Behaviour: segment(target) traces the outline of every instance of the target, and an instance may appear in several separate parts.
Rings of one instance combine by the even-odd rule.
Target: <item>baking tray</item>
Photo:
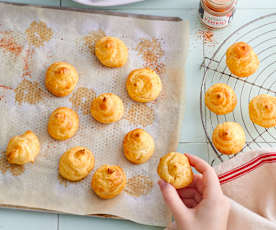
[[[178,22],[183,21],[181,18],[177,17],[170,17],[162,16],[148,15],[142,14],[128,13],[114,12],[106,10],[87,9],[83,9],[67,7],[63,7],[60,5],[59,7],[55,6],[51,6],[37,5],[21,3],[15,3],[7,2],[3,1],[5,2],[1,2],[1,4],[20,6],[40,8],[52,9],[71,12],[69,11],[71,11],[83,13],[87,13],[104,15],[108,15],[124,17],[129,17],[143,19],[151,20],[166,21],[171,21]],[[15,205],[11,205],[1,204],[0,202],[0,208],[6,208],[18,210],[28,211],[41,212],[58,214],[69,214],[65,212],[57,212],[52,210],[40,208],[28,207]],[[106,214],[102,214],[98,213],[100,214],[95,214],[87,215],[85,216],[89,216],[101,218],[106,218],[119,219],[123,220],[124,218],[112,215]]]

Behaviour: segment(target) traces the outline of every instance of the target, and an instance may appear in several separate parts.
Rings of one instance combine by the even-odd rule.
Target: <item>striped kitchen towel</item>
[[[224,194],[230,198],[232,204],[228,224],[228,230],[238,230],[242,229],[251,230],[276,230],[276,150],[272,151],[268,151],[262,150],[263,151],[258,151],[243,153],[240,154],[234,158],[215,167],[215,169],[218,175]]]

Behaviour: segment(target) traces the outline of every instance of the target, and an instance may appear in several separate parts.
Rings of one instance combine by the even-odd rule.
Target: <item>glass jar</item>
[[[202,23],[206,25],[208,27],[212,29],[218,29],[226,27],[231,21],[235,12],[236,8],[236,0],[200,0],[199,13],[200,18]]]

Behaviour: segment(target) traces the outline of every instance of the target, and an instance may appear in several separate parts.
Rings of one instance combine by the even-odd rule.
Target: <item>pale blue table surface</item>
[[[200,70],[200,65],[203,59],[203,49],[202,42],[197,33],[201,28],[197,14],[199,0],[146,0],[142,2],[125,6],[105,8],[106,10],[164,16],[176,16],[181,18],[190,22],[190,44],[186,66],[186,87],[185,91],[186,97],[190,99],[186,101],[185,113],[183,118],[182,129],[178,150],[181,152],[187,152],[197,155],[206,160],[211,159],[208,155],[208,147],[202,127],[200,118],[199,101],[200,85],[202,78],[202,74]],[[63,230],[114,229],[122,230],[129,229],[135,230],[138,229],[161,229],[156,227],[141,225],[126,221],[67,215],[61,215],[22,211],[7,209],[0,209],[0,230],[11,230],[15,229],[30,230],[38,230],[55,229]],[[234,19],[231,25],[225,29],[214,32],[214,37],[218,44],[235,29],[239,27],[243,24],[253,19],[276,11],[276,0],[238,0],[238,9]],[[36,4],[63,7],[90,8],[89,7],[75,3],[70,0],[11,0],[10,2]],[[207,48],[209,57],[217,46]]]

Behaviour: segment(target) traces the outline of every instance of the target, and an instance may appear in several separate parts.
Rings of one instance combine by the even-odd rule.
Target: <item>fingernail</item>
[[[184,153],[184,154],[189,160],[190,155],[188,153]]]
[[[165,186],[166,186],[166,182],[162,180],[159,180],[158,183],[161,189],[162,188]]]

